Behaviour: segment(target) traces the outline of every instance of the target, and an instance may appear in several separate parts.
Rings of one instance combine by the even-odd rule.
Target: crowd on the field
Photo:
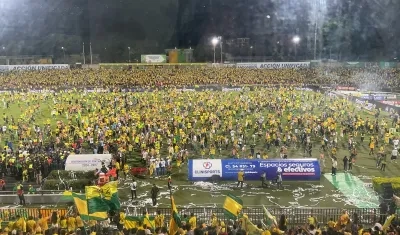
[[[313,68],[291,69],[264,69],[222,68],[206,68],[165,68],[161,69],[153,68],[128,70],[118,69],[108,69],[84,70],[80,69],[62,70],[32,71],[25,72],[17,71],[0,74],[0,81],[3,89],[57,89],[61,87],[72,87],[76,88],[95,87],[109,88],[138,86],[147,88],[152,87],[166,87],[187,86],[216,84],[221,85],[241,85],[245,84],[250,85],[256,84],[267,85],[285,84],[298,85],[308,84],[317,85],[335,85],[366,86],[374,88],[378,88],[382,87],[386,88],[397,87],[400,85],[400,69],[393,68],[389,69],[371,68],[356,69],[352,68]]]
[[[377,220],[373,226],[363,226],[363,219],[356,213],[350,215],[344,210],[338,219],[331,218],[323,223],[319,221],[316,215],[311,214],[303,221],[301,226],[296,226],[288,219],[287,215],[281,214],[277,220],[275,218],[269,222],[264,219],[260,219],[258,223],[253,223],[245,213],[235,220],[227,220],[219,217],[214,213],[208,218],[199,219],[195,213],[179,215],[175,215],[174,220],[177,226],[171,229],[165,215],[158,211],[155,216],[150,216],[146,212],[132,220],[123,212],[117,213],[106,220],[100,221],[82,218],[78,213],[70,213],[67,215],[60,215],[55,210],[50,217],[39,215],[37,219],[32,216],[25,218],[18,215],[1,215],[8,221],[2,224],[0,230],[0,234],[5,235],[60,235],[72,234],[81,235],[86,234],[97,235],[119,234],[156,235],[254,235],[342,235],[398,235],[400,231],[398,218],[393,214],[387,217],[383,214],[380,222]]]
[[[387,161],[396,162],[399,141],[396,132],[400,127],[399,119],[396,113],[382,114],[379,108],[362,115],[362,107],[344,99],[316,93],[297,90],[293,87],[276,89],[258,88],[254,91],[242,92],[183,92],[174,90],[145,93],[97,93],[77,92],[34,94],[36,93],[5,93],[0,95],[4,103],[3,124],[0,136],[1,142],[6,143],[1,154],[1,173],[15,175],[24,181],[41,181],[55,166],[57,170],[63,167],[67,156],[71,153],[112,153],[121,164],[115,167],[125,171],[125,162],[139,161],[147,168],[150,176],[158,176],[171,171],[172,161],[179,170],[190,156],[209,158],[227,157],[236,158],[267,158],[272,157],[291,158],[291,151],[302,151],[304,156],[313,156],[319,158],[324,169],[330,165],[324,161],[331,158],[336,169],[338,162],[343,162],[345,171],[350,170],[352,165],[357,159],[358,152],[362,146],[368,148],[373,159],[377,159],[377,167],[385,170]],[[343,159],[337,159],[338,150],[344,151],[347,156]],[[14,117],[12,109],[20,109],[21,113]]]

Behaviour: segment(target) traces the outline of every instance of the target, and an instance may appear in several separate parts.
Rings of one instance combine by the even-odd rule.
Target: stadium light
[[[215,38],[212,38],[211,42],[213,46],[213,51],[214,59],[213,61],[215,65],[216,62],[216,52],[215,54],[216,45],[217,45],[219,41],[218,37],[213,37]]]
[[[299,36],[294,36],[292,40],[294,44],[298,44],[300,41],[301,40]]]
[[[131,61],[130,56],[131,54],[130,49],[131,51],[131,47],[128,47],[128,60],[129,64]]]
[[[294,36],[292,40],[294,44],[295,50],[295,58],[297,61],[297,44],[299,44],[300,40],[301,40],[299,36]]]
[[[212,38],[211,42],[214,47],[218,44],[219,41],[217,37],[213,37],[215,38]]]
[[[61,48],[63,52],[63,61],[65,64],[65,49],[66,48],[62,47]]]

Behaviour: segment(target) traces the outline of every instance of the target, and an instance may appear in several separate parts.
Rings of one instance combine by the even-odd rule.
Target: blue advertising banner
[[[214,175],[220,176],[222,180],[234,181],[237,180],[237,174],[242,169],[245,173],[245,180],[255,181],[256,180],[260,180],[261,174],[266,171],[268,181],[276,178],[277,172],[281,172],[283,180],[296,181],[313,181],[320,180],[321,175],[319,161],[316,159],[268,159],[264,160],[258,159],[190,159],[188,165],[188,179],[191,181],[205,181],[210,179]]]

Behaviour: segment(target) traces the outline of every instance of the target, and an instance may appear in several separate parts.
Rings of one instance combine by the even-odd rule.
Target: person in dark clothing
[[[153,186],[151,190],[151,197],[153,205],[154,206],[156,206],[157,202],[157,198],[159,191],[158,187],[154,184],[153,185]]]
[[[343,159],[344,168],[344,172],[347,172],[348,168],[348,166],[349,160],[347,156],[346,155]]]
[[[353,160],[354,162],[354,157],[352,154],[349,159],[348,167],[348,171],[351,171],[352,170]]]
[[[264,188],[264,186],[268,188],[268,186],[266,176],[266,172],[263,172],[261,176],[261,180],[262,186],[261,184],[262,188]]]

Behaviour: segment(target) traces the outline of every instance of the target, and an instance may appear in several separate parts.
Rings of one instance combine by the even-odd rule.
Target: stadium
[[[397,59],[398,45],[389,44],[389,34],[371,35],[360,44],[370,47],[365,53],[353,36],[342,34],[349,42],[332,41],[343,25],[332,16],[334,9],[345,9],[344,5],[329,3],[312,4],[307,28],[303,32],[290,28],[303,20],[297,10],[298,21],[281,25],[278,14],[289,14],[289,9],[302,9],[300,5],[288,5],[283,10],[275,4],[268,7],[277,14],[263,16],[262,22],[269,21],[277,30],[247,27],[254,31],[245,33],[229,28],[197,40],[197,31],[207,35],[212,33],[200,31],[195,2],[188,11],[196,19],[191,24],[180,22],[175,26],[176,35],[172,35],[168,16],[162,24],[167,28],[150,34],[148,29],[157,26],[150,22],[141,22],[145,29],[135,28],[138,34],[149,35],[144,41],[128,32],[115,33],[123,27],[104,24],[104,28],[92,25],[94,21],[103,22],[98,12],[84,13],[96,8],[88,2],[79,7],[47,5],[41,7],[33,3],[31,13],[49,14],[54,18],[63,15],[55,9],[90,18],[89,23],[67,23],[63,29],[55,22],[32,36],[20,34],[24,41],[15,36],[17,25],[31,31],[29,24],[13,20],[12,6],[3,9],[6,16],[3,20],[6,26],[0,35],[5,44],[0,49],[0,110],[2,114],[0,134],[0,218],[2,234],[156,234],[183,235],[323,234],[336,235],[399,234],[400,177],[399,150],[400,64]],[[206,3],[202,14],[213,15],[216,7],[227,15],[242,15],[220,3]],[[187,37],[196,40],[192,46],[182,40]],[[175,47],[163,37],[171,37],[179,47]],[[379,48],[378,40],[386,40],[386,48]],[[116,2],[120,15],[129,15]],[[313,18],[313,11],[327,16]],[[107,4],[99,3],[99,8],[109,9]],[[146,14],[162,17],[148,9]],[[220,26],[230,25],[221,18]],[[172,11],[175,5],[168,6],[161,6]],[[134,19],[125,20],[136,25]],[[135,40],[135,47],[127,43]],[[188,27],[193,29],[182,33]]]

